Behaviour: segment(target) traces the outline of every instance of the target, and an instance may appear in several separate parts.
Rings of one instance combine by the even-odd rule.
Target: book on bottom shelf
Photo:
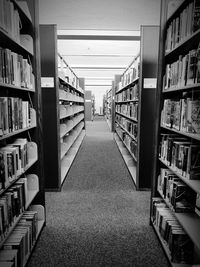
[[[170,260],[174,263],[191,264],[193,263],[194,249],[194,245],[192,241],[180,224],[177,220],[174,214],[167,206],[163,199],[158,197],[152,199],[152,221],[158,230],[160,237],[163,241],[165,245],[169,250]]]

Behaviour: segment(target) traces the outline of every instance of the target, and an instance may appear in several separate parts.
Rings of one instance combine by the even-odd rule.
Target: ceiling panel
[[[66,30],[68,29],[62,30],[58,29],[57,32],[58,35],[72,35],[76,36],[80,35],[84,36],[82,35],[101,36],[140,36],[140,31],[132,30],[121,30],[123,31],[115,30],[104,30],[106,29],[90,30],[91,29],[87,30],[82,29],[72,30],[73,29]]]
[[[78,56],[73,55],[75,56],[62,56],[71,67],[75,67],[80,66],[78,67],[85,66],[117,66],[126,67],[133,59],[133,57],[131,56],[123,57],[125,56],[105,56],[101,55],[97,56],[82,56],[76,55]]]
[[[91,80],[86,79],[85,82],[85,86],[111,86],[112,84],[112,79],[110,80],[102,80],[104,79],[100,80],[96,79],[93,80],[89,79]]]
[[[140,43],[139,41],[113,41],[85,40],[58,40],[58,50],[60,54],[65,55],[121,55],[128,56],[132,55],[133,56],[138,54]]]
[[[78,77],[82,77],[84,78],[91,77],[89,78],[94,77],[110,77],[114,78],[115,75],[121,75],[123,73],[125,69],[117,69],[101,70],[102,69],[96,70],[93,69],[89,70],[79,69],[73,68],[74,71]]]

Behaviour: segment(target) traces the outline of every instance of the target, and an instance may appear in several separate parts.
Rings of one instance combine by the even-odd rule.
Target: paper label
[[[54,87],[54,78],[52,77],[41,77],[41,87]]]
[[[143,87],[146,88],[156,88],[157,84],[157,79],[155,78],[144,78],[144,82]]]

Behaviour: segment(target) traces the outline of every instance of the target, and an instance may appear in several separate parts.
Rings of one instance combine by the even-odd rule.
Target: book
[[[189,52],[188,57],[188,61],[187,78],[186,85],[191,85],[195,83],[196,81],[197,62],[197,51],[198,50],[194,49],[190,51]]]
[[[186,176],[187,178],[192,180],[193,179],[199,179],[200,175],[200,147],[199,145],[195,145],[191,144],[189,148],[188,155],[187,165]]]
[[[187,101],[187,132],[191,133],[200,134],[200,99],[194,99],[188,98]]]
[[[169,238],[171,245],[169,246],[171,251],[171,258],[172,262],[177,263],[192,263],[193,259],[194,246],[192,242],[186,233],[182,230],[176,229],[172,229],[170,234],[170,238]]]

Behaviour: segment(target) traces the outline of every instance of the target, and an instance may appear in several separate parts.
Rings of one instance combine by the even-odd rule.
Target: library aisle
[[[103,118],[97,118],[92,122],[87,122],[86,127],[86,135],[65,181],[61,192],[50,192],[46,193],[46,208],[47,222],[30,260],[27,267],[44,266],[53,267],[74,266],[80,267],[83,266],[93,267],[98,266],[112,266],[157,267],[164,267],[168,265],[165,257],[154,232],[149,223],[150,192],[140,191],[136,191],[128,171],[107,124]]]

